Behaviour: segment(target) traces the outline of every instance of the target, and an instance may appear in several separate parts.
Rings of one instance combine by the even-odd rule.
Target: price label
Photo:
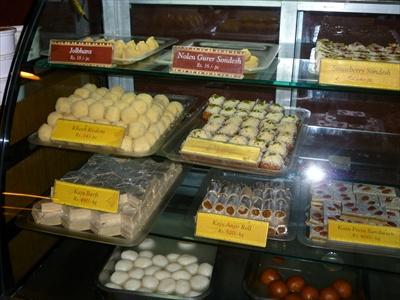
[[[379,62],[364,61],[342,60],[324,58],[321,61],[321,68],[319,78],[319,82],[323,84],[341,85],[346,86],[362,87],[395,90],[400,90],[400,64]]]
[[[187,138],[181,149],[181,153],[188,154],[204,156],[212,158],[221,159],[225,159],[232,160],[252,165],[257,165],[260,154],[260,148],[251,146],[243,145],[239,145],[207,140],[203,139],[195,138]]]
[[[51,140],[56,141],[70,142],[84,144],[96,145],[101,146],[120,147],[125,133],[125,128],[117,126],[104,124],[98,124],[87,122],[68,120],[62,119],[58,119],[51,135]]]
[[[55,180],[54,187],[54,192],[52,196],[52,201],[59,204],[63,204],[81,208],[92,209],[106,212],[115,213],[118,211],[119,199],[119,191],[117,190],[70,183],[65,181]]]
[[[58,63],[79,65],[101,67],[110,67],[114,65],[112,63],[113,47],[112,43],[103,43],[79,41],[55,40],[50,40],[50,48],[49,61],[52,63]]]
[[[219,49],[202,47],[173,46],[173,57],[171,69],[171,73],[179,73],[202,76],[223,77],[239,79],[243,79],[244,63],[245,61],[244,54],[241,50]]]
[[[261,247],[265,247],[267,242],[268,229],[269,223],[263,221],[251,220],[207,213],[199,212],[197,213],[196,228],[195,236],[232,242],[237,243]]]
[[[343,222],[339,221],[329,220],[328,225],[328,239],[342,242],[346,242],[362,244],[395,248],[400,248],[400,228],[392,227],[363,224]]]

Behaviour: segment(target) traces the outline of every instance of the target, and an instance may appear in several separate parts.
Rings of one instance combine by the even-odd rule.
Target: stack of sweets
[[[328,239],[328,232],[327,228],[329,220],[333,220],[354,223],[358,223],[382,226],[400,227],[400,198],[397,196],[395,188],[388,186],[384,186],[331,180],[313,184],[311,187],[311,201],[308,218],[305,224],[309,226],[309,237],[311,240],[323,242]]]
[[[287,160],[288,155],[294,147],[296,137],[300,124],[300,119],[295,115],[285,115],[285,111],[283,107],[278,104],[270,103],[259,100],[254,101],[250,100],[245,100],[227,99],[223,96],[213,95],[208,99],[208,105],[203,114],[203,118],[208,122],[200,129],[194,129],[188,136],[192,138],[197,138],[239,145],[245,145],[258,147],[261,152],[259,167],[274,170],[279,170],[283,168]]]
[[[50,201],[41,201],[34,206],[32,213],[35,222],[46,225],[60,225],[72,231],[84,231],[89,230],[99,235],[108,236],[122,236],[127,239],[132,239],[139,230],[146,224],[148,219],[152,214],[171,185],[182,171],[181,165],[168,162],[158,163],[150,159],[119,159],[103,155],[93,155],[81,169],[67,173],[61,180],[78,184],[115,189],[120,190],[119,207],[117,213],[109,213],[57,204]]]
[[[223,215],[240,218],[251,219],[269,222],[269,228],[268,237],[281,237],[286,235],[288,231],[289,216],[292,199],[292,194],[290,185],[286,182],[282,181],[272,181],[256,182],[252,184],[238,183],[225,180],[212,179],[206,194],[200,206],[199,211]]]

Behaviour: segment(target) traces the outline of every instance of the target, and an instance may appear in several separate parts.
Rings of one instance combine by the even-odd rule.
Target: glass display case
[[[396,285],[400,284],[400,113],[400,84],[395,83],[394,88],[349,84],[345,81],[323,84],[320,79],[329,58],[335,63],[368,63],[364,69],[389,67],[400,73],[400,5],[395,1],[316,1],[135,0],[55,1],[35,0],[32,5],[17,46],[6,84],[0,112],[1,260],[1,294],[12,299],[156,299],[305,299],[303,285],[313,286],[321,299],[397,299],[400,295]],[[171,47],[180,45],[248,51],[257,58],[257,66],[244,72],[242,79],[171,72]],[[206,210],[211,215],[230,216],[228,207],[231,203],[236,217],[243,208],[245,216],[237,219],[268,224],[266,247],[196,236],[196,226],[204,199],[214,199]],[[119,192],[117,209],[110,213],[98,211],[98,207],[73,208],[71,202],[57,203],[53,186],[59,181],[112,189]],[[106,66],[52,62],[51,40],[89,42],[112,45],[113,64]],[[86,135],[77,142],[65,139],[57,143],[53,129],[61,123],[99,130],[120,130],[122,134],[118,146],[111,146],[107,133],[92,144],[93,135]],[[28,56],[35,33],[40,30],[40,57],[31,61]],[[194,146],[206,145],[196,159],[185,154],[185,145],[192,138]],[[337,239],[341,226],[370,233],[370,238],[356,232]],[[282,289],[276,290],[266,279],[265,271],[275,272]],[[257,154],[250,168],[244,158],[233,160],[234,153]],[[292,288],[288,279],[295,275],[303,281],[301,289]],[[132,268],[151,268],[136,279]],[[147,55],[132,57],[142,47],[146,47]],[[225,215],[216,209],[217,203],[222,205]],[[268,52],[273,46],[277,53],[271,57]],[[353,292],[349,295],[343,289],[349,285]],[[139,252],[140,262],[131,255]],[[22,86],[25,97],[17,95]],[[186,267],[193,262],[197,270]],[[179,258],[172,258],[171,253],[179,253]]]

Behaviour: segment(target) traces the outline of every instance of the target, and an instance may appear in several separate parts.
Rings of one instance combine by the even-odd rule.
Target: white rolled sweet
[[[126,250],[121,253],[121,258],[124,259],[128,260],[135,261],[138,256],[138,253],[136,251],[132,250]]]
[[[200,263],[198,270],[198,274],[208,277],[211,277],[213,270],[213,266],[207,263],[202,263],[201,265]]]
[[[47,120],[47,124],[51,126],[52,127],[54,127],[56,123],[56,121],[60,118],[62,118],[62,114],[59,113],[55,111],[53,112],[52,112],[48,115]]]
[[[159,280],[162,280],[166,278],[170,278],[172,274],[169,272],[165,270],[160,270],[156,272],[152,275]]]
[[[170,253],[167,255],[167,259],[170,261],[168,262],[176,262],[178,259],[180,255],[175,253]]]
[[[46,141],[44,142],[50,141],[52,132],[52,127],[49,125],[45,123],[43,124],[42,124],[38,131],[38,136],[41,141]]]
[[[197,274],[199,266],[197,263],[193,263],[191,264],[190,264],[186,266],[185,265],[185,270],[186,270],[192,275],[193,275]]]
[[[177,280],[176,282],[175,289],[175,293],[178,295],[182,296],[186,294],[190,291],[191,288],[190,283],[188,280]]]
[[[124,284],[124,288],[127,290],[134,291],[138,290],[141,286],[142,285],[140,280],[131,278],[132,279],[128,279]]]
[[[122,271],[126,272],[132,269],[133,265],[133,262],[129,260],[127,260],[121,259],[123,260],[119,260],[115,265],[115,271]]]
[[[125,108],[121,111],[121,120],[127,123],[131,123],[135,121],[137,121],[139,116],[137,112],[132,106],[129,106]]]
[[[134,265],[134,266],[139,268],[143,268],[143,269],[148,267],[153,264],[152,263],[151,259],[150,259],[146,257],[139,257],[135,260]]]
[[[83,88],[78,88],[74,91],[74,95],[82,98],[83,99],[88,98],[91,92],[90,90]]]
[[[164,294],[171,294],[175,291],[176,285],[176,283],[174,279],[170,278],[166,278],[160,281],[158,286],[157,289],[158,292]]]
[[[128,152],[132,152],[133,150],[133,141],[131,137],[129,136],[124,136],[120,147],[123,151]]]
[[[88,105],[85,100],[82,100],[72,103],[71,108],[71,113],[77,118],[79,118],[84,117],[88,115],[88,109],[89,111]]]
[[[131,278],[138,279],[142,279],[144,276],[144,269],[140,268],[135,268],[131,269],[128,273],[128,274]]]
[[[120,109],[118,107],[114,106],[110,106],[106,108],[105,115],[105,119],[111,122],[115,122],[120,120]]]
[[[188,271],[184,270],[179,270],[177,271],[172,274],[172,278],[176,280],[185,279],[183,280],[188,280],[192,277],[190,273]]]
[[[58,98],[55,105],[55,109],[58,113],[63,114],[69,114],[71,111],[71,101],[69,98],[63,97],[59,97],[61,98]]]
[[[194,275],[190,280],[190,282],[192,289],[198,292],[202,292],[206,290],[208,288],[210,281],[208,278],[202,275]]]
[[[154,272],[155,273],[161,269],[159,266],[152,265],[150,266],[145,269],[144,268],[144,273],[145,275],[154,276]]]
[[[111,282],[118,285],[122,285],[129,277],[128,272],[116,271],[111,275],[110,280]]]
[[[155,277],[151,276],[144,276],[142,279],[142,286],[153,291],[156,289],[159,283],[159,282]]]
[[[148,108],[147,103],[142,100],[138,100],[136,96],[136,100],[132,102],[131,106],[136,110],[139,115],[141,115],[145,114]]]
[[[182,269],[182,265],[181,265],[177,263],[174,262],[169,264],[165,267],[165,271],[166,270],[169,272],[173,273],[181,269]]]
[[[138,122],[132,122],[134,123],[130,123],[128,127],[128,132],[129,136],[135,139],[140,137],[143,136],[146,131],[146,129],[143,125],[142,123]]]
[[[168,265],[168,259],[163,255],[158,255],[160,254],[153,256],[152,259],[153,264],[160,267],[166,267],[164,266]]]

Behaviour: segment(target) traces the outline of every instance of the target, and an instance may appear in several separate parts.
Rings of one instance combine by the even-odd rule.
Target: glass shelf
[[[194,168],[188,174],[165,210],[155,221],[151,230],[152,234],[178,239],[190,241],[196,241],[224,246],[236,247],[256,251],[267,252],[273,254],[293,257],[310,260],[331,262],[337,264],[350,265],[368,269],[388,271],[389,272],[400,273],[400,264],[399,260],[395,258],[375,255],[360,254],[355,251],[353,253],[314,248],[308,247],[300,243],[297,239],[289,242],[274,241],[268,240],[266,248],[255,247],[237,244],[216,240],[200,238],[194,236],[195,226],[194,215],[197,208],[197,189],[207,174],[207,169]],[[298,226],[304,226],[299,223]]]
[[[46,57],[37,61],[36,68],[65,69],[75,69],[77,70],[103,74],[126,75],[124,76],[140,75],[193,80],[202,80],[223,82],[228,83],[264,86],[271,86],[283,88],[296,88],[333,91],[374,93],[396,95],[400,95],[399,91],[344,86],[324,85],[318,83],[318,76],[309,72],[310,61],[305,59],[295,59],[283,57],[275,58],[268,69],[252,74],[246,74],[242,80],[226,78],[210,77],[179,74],[173,74],[169,72],[169,66],[160,64],[156,60],[167,52],[163,51],[144,60],[130,65],[121,65],[110,68],[80,66],[64,64],[52,64],[48,62]],[[293,74],[289,71],[293,69]]]

